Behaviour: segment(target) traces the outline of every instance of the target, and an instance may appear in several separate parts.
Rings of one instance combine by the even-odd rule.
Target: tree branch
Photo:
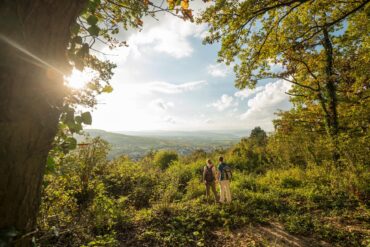
[[[276,75],[275,78],[282,79],[292,83],[292,84],[308,89],[312,91],[317,92],[319,91],[319,89],[311,87],[311,86],[306,85],[299,83],[295,80],[292,80],[285,77]],[[275,77],[271,77],[269,78],[273,78]]]
[[[308,96],[303,94],[295,94],[287,92],[285,92],[285,94],[296,97],[301,97],[308,98]]]

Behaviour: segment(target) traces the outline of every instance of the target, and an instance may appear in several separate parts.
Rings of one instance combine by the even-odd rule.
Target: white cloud
[[[172,108],[174,107],[174,103],[172,102],[167,102],[160,98],[159,98],[155,100],[151,102],[150,101],[150,106],[154,109],[158,109],[162,111],[166,111],[167,109]]]
[[[243,99],[247,99],[242,103],[247,103],[249,98],[243,98],[244,94],[236,95],[227,92],[235,92],[231,82],[229,86],[223,85],[208,88],[203,76],[209,65],[209,72],[217,76],[223,76],[223,73],[231,73],[232,70],[226,71],[225,65],[216,63],[210,66],[209,57],[217,53],[218,46],[211,46],[203,51],[203,46],[197,45],[207,32],[204,26],[198,26],[189,22],[184,22],[171,16],[165,17],[159,15],[159,22],[152,19],[148,22],[144,20],[144,28],[139,34],[135,31],[122,32],[120,40],[126,40],[130,47],[123,47],[112,50],[102,50],[106,53],[119,55],[104,57],[111,60],[118,65],[111,83],[115,90],[110,94],[99,95],[99,104],[93,115],[93,127],[109,130],[187,130],[204,129],[208,130],[215,129],[245,129],[245,120],[240,120],[240,114],[247,110],[236,106]],[[187,64],[200,66],[190,66],[191,70],[175,68],[178,66],[185,66]],[[206,55],[190,57],[194,54],[199,52]],[[183,78],[174,82],[167,78]],[[215,94],[220,96],[225,93],[229,95],[213,98]],[[197,0],[199,5],[203,4],[202,0]],[[177,61],[182,58],[188,58],[183,61]],[[219,111],[223,111],[221,115]]]
[[[166,54],[178,59],[191,56],[194,50],[192,46],[190,38],[194,37],[198,38],[202,38],[206,29],[206,25],[198,25],[169,15],[159,16],[160,21],[152,25],[144,25],[143,31],[134,33],[128,38],[126,38],[128,47],[120,47],[110,51],[108,47],[102,49],[104,53],[117,55],[114,57],[109,59],[117,63],[127,61],[129,56],[131,56],[136,59],[140,58],[154,52],[155,53]]]
[[[204,24],[200,25],[199,24],[197,31],[197,32],[194,37],[201,38],[199,39],[204,40],[208,35],[209,37],[210,33],[207,29],[206,25]]]
[[[234,96],[241,99],[241,100],[245,100],[243,99],[248,98],[253,95],[263,90],[264,88],[263,86],[259,86],[252,90],[253,89],[246,88],[242,90],[235,93]]]
[[[193,49],[190,43],[187,39],[188,36],[194,35],[193,30],[189,25],[184,22],[173,21],[166,25],[167,26],[162,25],[151,29],[145,33],[139,33],[134,36],[132,40],[135,44],[139,45],[143,45],[152,44],[154,50],[158,52],[165,53],[176,58],[181,58],[190,56],[193,52]]]
[[[173,118],[169,116],[168,116],[164,118],[164,122],[167,123],[172,124],[176,124],[176,120]]]
[[[223,94],[220,99],[215,102],[208,105],[206,106],[211,107],[215,107],[217,110],[222,111],[230,107],[235,106],[239,103],[235,102],[233,97],[226,94]]]
[[[115,86],[115,90],[116,89],[123,94],[123,90],[125,97],[136,98],[149,95],[159,97],[159,94],[179,94],[188,92],[200,89],[208,84],[205,80],[196,81],[186,82],[180,84],[176,84],[164,81],[156,81],[141,83],[124,83]],[[153,100],[153,98],[150,99]]]
[[[246,127],[252,128],[256,126],[260,126],[268,130],[272,130],[272,121],[275,117],[274,113],[279,109],[286,110],[290,108],[289,97],[284,93],[291,88],[291,84],[289,82],[282,80],[278,80],[278,81],[266,84],[261,91],[256,94],[253,98],[248,101],[248,110],[240,116],[242,120],[247,120]]]
[[[208,74],[209,74],[214,77],[226,77],[230,71],[230,67],[229,67],[224,64],[221,63],[217,64],[212,64],[208,65],[207,70]]]
[[[153,93],[154,92],[158,93],[171,94],[176,94],[191,91],[198,89],[207,84],[207,82],[203,80],[200,81],[188,82],[187,82],[180,84],[174,84],[162,81],[151,82],[147,83],[141,85],[141,88],[146,91],[149,92]]]

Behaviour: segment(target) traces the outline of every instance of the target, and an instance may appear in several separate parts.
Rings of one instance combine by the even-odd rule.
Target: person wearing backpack
[[[228,203],[232,202],[231,201],[230,182],[232,175],[231,169],[224,161],[223,157],[219,157],[219,164],[217,169],[218,171],[218,179],[220,183],[220,203],[224,203],[226,198],[226,202]]]
[[[203,180],[206,186],[206,195],[208,200],[210,197],[210,189],[212,189],[216,203],[218,200],[218,196],[216,190],[216,184],[217,176],[216,169],[211,160],[209,159],[208,159],[204,168],[203,173]]]

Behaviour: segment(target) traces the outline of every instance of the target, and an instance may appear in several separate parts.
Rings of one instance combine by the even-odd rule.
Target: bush
[[[156,153],[154,157],[154,164],[163,170],[167,169],[171,163],[178,160],[178,155],[176,152],[167,150],[161,150]]]
[[[184,199],[185,200],[189,200],[199,198],[205,195],[205,185],[201,181],[199,178],[192,178],[188,183],[186,189],[186,193]]]
[[[295,178],[291,177],[286,177],[284,178],[283,178],[281,182],[281,186],[284,188],[296,188],[300,186],[301,186],[302,183],[303,182]]]
[[[118,161],[111,164],[108,174],[107,174],[102,178],[110,196],[114,198],[118,198],[122,196],[127,196],[127,204],[133,206],[138,209],[145,207],[149,207],[151,199],[155,197],[156,187],[159,183],[158,173],[156,169],[153,168],[149,170],[145,167],[139,164],[131,162],[122,162]]]
[[[303,214],[305,215],[288,215],[284,217],[283,216],[284,225],[285,229],[289,232],[294,234],[298,234],[305,235],[313,233],[314,228],[314,224],[311,216],[307,214]]]

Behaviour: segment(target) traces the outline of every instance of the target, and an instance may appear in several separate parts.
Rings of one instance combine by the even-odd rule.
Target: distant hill
[[[233,130],[229,131],[219,130],[212,131],[119,131],[115,133],[137,136],[154,137],[158,137],[165,138],[167,137],[174,138],[172,137],[179,138],[193,137],[200,138],[205,138],[215,140],[226,140],[239,139],[242,137],[249,136],[251,130]]]
[[[179,154],[184,155],[188,154],[198,149],[202,149],[208,152],[218,148],[227,148],[239,141],[241,137],[237,134],[216,132],[199,131],[191,132],[181,131],[135,132],[123,132],[126,134],[94,129],[86,129],[85,132],[92,137],[100,136],[103,139],[107,141],[113,146],[108,156],[111,159],[123,155],[127,155],[135,159],[143,156],[151,150],[156,150],[167,149],[176,150]],[[77,141],[82,142],[84,138],[83,136],[78,136]]]

